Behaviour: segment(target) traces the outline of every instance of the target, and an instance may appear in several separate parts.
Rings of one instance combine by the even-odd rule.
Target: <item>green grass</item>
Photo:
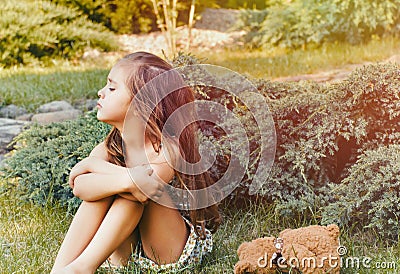
[[[63,210],[55,206],[41,207],[29,204],[23,204],[14,196],[8,196],[3,193],[0,197],[0,242],[1,246],[0,253],[0,273],[49,273],[57,251],[71,217],[66,214]]]
[[[55,100],[66,100],[67,102],[74,103],[82,99],[97,98],[97,91],[105,85],[106,77],[108,73],[109,69],[98,69],[90,68],[86,69],[74,68],[62,71],[53,69],[45,71],[23,70],[13,74],[4,75],[0,76],[0,98],[3,98],[3,104],[7,105],[12,104],[25,107],[30,112],[34,112],[42,104]]]
[[[207,63],[226,67],[234,71],[257,78],[272,79],[280,77],[290,76],[313,73],[335,69],[351,64],[360,64],[366,62],[377,62],[382,61],[391,56],[399,53],[400,45],[400,39],[395,37],[388,37],[380,40],[374,40],[368,43],[359,45],[352,45],[340,43],[332,44],[325,44],[318,48],[304,50],[300,49],[299,50],[287,51],[282,49],[260,50],[254,50],[238,49],[219,51],[194,52],[197,57],[205,58]]]
[[[64,235],[72,219],[63,208],[56,206],[49,206],[41,207],[31,204],[21,204],[15,194],[0,194],[0,265],[1,273],[49,273]],[[213,252],[205,259],[201,266],[196,267],[193,271],[188,271],[184,273],[233,273],[234,266],[238,259],[236,251],[242,242],[265,236],[277,236],[284,228],[294,228],[308,225],[313,223],[302,219],[280,219],[274,212],[273,205],[257,205],[253,204],[244,209],[232,210],[232,206],[225,206],[222,210],[224,221],[215,235]],[[400,268],[400,247],[398,243],[391,243],[370,232],[364,232],[358,229],[350,228],[341,231],[340,241],[348,250],[348,257],[358,257],[362,259],[367,256],[373,259],[369,265],[373,266],[377,262],[393,262]],[[341,273],[395,273],[399,270],[389,269],[382,270],[351,267],[347,269],[342,269]],[[130,266],[120,273],[139,273],[139,270]],[[103,270],[98,273],[108,273]]]
[[[25,107],[30,112],[34,112],[42,104],[50,102],[54,100],[65,100],[73,104],[84,99],[92,99],[97,98],[97,91],[105,85],[107,76],[112,65],[120,56],[117,54],[109,58],[102,58],[95,60],[92,59],[75,63],[67,61],[57,61],[50,67],[16,67],[9,69],[0,70],[0,106],[12,104]]]

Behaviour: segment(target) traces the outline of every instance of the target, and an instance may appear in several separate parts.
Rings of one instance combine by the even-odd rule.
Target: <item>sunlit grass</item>
[[[72,215],[66,214],[65,209],[55,206],[40,207],[32,204],[22,204],[12,192],[8,194],[0,194],[0,265],[1,273],[49,273],[62,240],[72,219]],[[258,237],[271,236],[275,237],[286,228],[295,228],[315,223],[301,217],[294,219],[283,219],[278,217],[272,205],[257,205],[253,204],[246,208],[236,209],[231,206],[222,207],[223,218],[224,221],[214,236],[214,244],[213,251],[204,261],[202,265],[183,273],[233,273],[234,266],[238,259],[236,251],[240,244],[245,241],[250,241]],[[340,243],[348,249],[347,257],[355,257],[360,258],[360,268],[351,265],[346,269],[342,269],[340,273],[397,273],[398,268],[375,269],[376,263],[394,263],[395,267],[400,267],[400,247],[398,243],[389,241],[369,231],[365,232],[357,228],[349,228],[341,230]],[[141,273],[138,269],[133,266],[124,269],[119,273]],[[368,264],[371,268],[364,267],[361,262],[365,257],[372,258]],[[113,273],[103,270],[98,273]]]
[[[72,104],[85,99],[92,99],[97,98],[97,91],[105,85],[108,72],[114,63],[121,55],[116,54],[108,58],[102,58],[83,60],[79,61],[55,60],[52,66],[46,67],[35,66],[15,67],[0,70],[0,105],[6,105],[13,104],[25,107],[30,112],[35,112],[38,106],[56,100],[64,100]]]
[[[291,51],[287,51],[282,49],[258,50],[246,50],[245,48],[220,51],[194,52],[197,57],[205,58],[207,63],[225,67],[237,72],[257,78],[272,79],[281,77],[313,73],[340,68],[352,64],[361,64],[365,62],[378,62],[386,59],[393,55],[400,53],[400,39],[395,37],[389,37],[379,40],[374,40],[368,43],[359,45],[351,45],[342,43],[328,44],[323,45],[317,48],[301,49]]]
[[[25,107],[29,112],[34,112],[42,104],[55,100],[64,100],[68,102],[73,103],[83,99],[96,98],[98,90],[105,85],[106,77],[109,70],[99,69],[91,69],[83,71],[70,71],[46,73],[30,73],[22,72],[6,78],[0,78],[0,95],[3,99],[5,105],[13,104]]]
[[[57,251],[68,224],[71,217],[66,214],[65,211],[54,206],[42,207],[29,204],[22,204],[15,195],[2,193],[0,197],[0,264],[1,273],[49,273]]]

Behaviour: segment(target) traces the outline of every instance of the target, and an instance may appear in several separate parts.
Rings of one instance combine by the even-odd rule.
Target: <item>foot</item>
[[[124,263],[123,265],[121,261],[115,262],[115,258],[114,261],[112,257],[110,257],[105,261],[104,261],[102,265],[101,264],[100,268],[110,269],[108,268],[115,269],[122,269],[126,266],[125,265]]]

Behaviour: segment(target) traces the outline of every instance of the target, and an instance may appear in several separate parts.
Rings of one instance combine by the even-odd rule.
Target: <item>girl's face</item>
[[[98,91],[98,95],[100,98],[97,105],[98,110],[97,115],[98,120],[109,124],[117,127],[118,128],[122,128],[127,110],[128,110],[132,98],[129,90],[126,86],[125,82],[127,75],[123,67],[118,64],[112,68],[107,78],[107,83],[105,87]]]

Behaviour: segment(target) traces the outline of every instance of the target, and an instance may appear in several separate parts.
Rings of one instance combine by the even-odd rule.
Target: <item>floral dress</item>
[[[192,223],[184,217],[183,218],[190,228],[190,233],[182,253],[177,261],[172,263],[164,264],[160,265],[153,261],[144,254],[141,244],[142,244],[140,240],[139,241],[134,252],[133,252],[131,261],[141,269],[145,270],[149,270],[157,272],[166,272],[170,273],[176,271],[180,271],[192,267],[196,264],[200,263],[203,257],[207,254],[211,252],[213,243],[212,238],[211,232],[207,229],[205,229],[205,234],[206,236],[204,240],[199,237],[195,232],[195,229]]]

